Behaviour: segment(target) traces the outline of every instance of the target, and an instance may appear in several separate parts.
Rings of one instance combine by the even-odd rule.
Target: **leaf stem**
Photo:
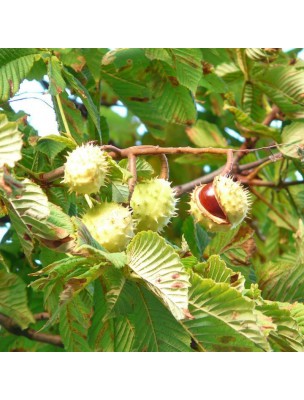
[[[59,93],[58,95],[57,93],[56,98],[58,105],[61,117],[64,125],[65,131],[65,135],[70,139],[77,145],[76,141],[75,140],[71,134],[63,109],[60,97]]]

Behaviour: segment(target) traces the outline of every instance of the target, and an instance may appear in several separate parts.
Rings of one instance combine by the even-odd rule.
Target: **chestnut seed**
[[[202,206],[211,214],[219,218],[226,220],[226,216],[220,206],[216,198],[213,186],[213,183],[209,183],[202,188],[199,194],[199,199]]]

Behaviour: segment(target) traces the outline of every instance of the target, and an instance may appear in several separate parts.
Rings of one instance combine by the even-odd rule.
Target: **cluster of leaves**
[[[101,144],[110,143],[122,148],[140,143],[149,145],[239,148],[245,139],[256,138],[258,147],[264,147],[276,141],[285,157],[260,169],[258,178],[276,184],[303,177],[304,85],[304,62],[297,58],[298,49],[285,53],[277,49],[78,49],[0,49],[0,210],[2,224],[6,224],[6,231],[0,243],[0,313],[25,332],[29,327],[61,337],[63,347],[42,343],[0,328],[0,351],[56,351],[304,351],[304,271],[303,184],[275,190],[267,188],[256,189],[261,195],[254,199],[250,220],[228,233],[209,234],[187,214],[189,195],[180,199],[178,215],[161,235],[150,231],[137,233],[123,253],[110,253],[98,244],[82,222],[81,217],[88,207],[83,196],[71,195],[58,178],[51,182],[42,177],[64,164],[66,155],[78,145],[91,141]],[[60,134],[41,137],[28,122],[23,112],[15,113],[8,102],[16,94],[24,78],[40,80],[52,97]],[[223,165],[223,157],[180,155],[169,159],[171,180],[177,185],[190,181],[202,175],[206,166],[212,171]],[[112,163],[108,184],[93,200],[127,203],[129,197],[128,180],[130,176],[127,159]],[[137,158],[137,173],[139,181],[159,174],[160,166],[158,157]],[[283,122],[279,128],[262,124],[274,104],[279,108]],[[244,156],[240,163],[247,163],[269,154],[266,150]],[[46,311],[50,315],[46,324],[35,320],[35,314]],[[126,117],[116,113],[116,107],[125,107]],[[143,122],[146,131],[140,135],[138,127]]]

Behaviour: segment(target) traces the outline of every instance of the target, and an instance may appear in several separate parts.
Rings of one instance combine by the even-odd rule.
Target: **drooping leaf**
[[[78,351],[85,352],[91,351],[87,339],[90,322],[92,300],[88,294],[85,296],[78,295],[64,305],[60,312],[60,317],[59,328],[61,337],[67,351],[76,352]]]
[[[0,270],[0,313],[4,314],[18,324],[23,329],[27,328],[29,324],[35,322],[31,312],[28,307],[27,301],[26,286],[20,277],[15,274]]]
[[[247,114],[241,110],[233,106],[227,105],[226,104],[225,108],[235,115],[236,122],[239,124],[240,128],[245,136],[249,137],[254,136],[258,136],[271,138],[279,142],[280,137],[278,129],[270,127],[254,121]]]
[[[63,69],[63,75],[66,80],[77,94],[82,100],[90,116],[97,131],[98,135],[99,143],[102,144],[103,142],[102,134],[100,124],[100,115],[99,111],[95,105],[91,96],[88,91],[81,83],[78,79],[64,68]],[[90,139],[96,139],[94,136]]]
[[[282,133],[282,146],[280,146],[280,151],[285,155],[289,157],[299,158],[303,160],[304,156],[303,157],[304,147],[304,121],[295,121],[290,124],[284,127]]]
[[[235,272],[226,266],[225,261],[221,259],[218,255],[212,255],[208,260],[200,265],[200,276],[206,279],[211,279],[219,283],[223,282],[227,283],[232,287],[233,287],[241,292],[244,290],[244,286],[245,280],[240,272]]]
[[[14,167],[15,163],[22,158],[21,149],[23,144],[21,132],[18,129],[18,124],[15,122],[8,122],[6,115],[0,113],[0,168],[2,168],[5,164],[10,167]]]
[[[192,127],[186,128],[186,132],[191,141],[198,147],[223,147],[227,146],[226,140],[217,126],[213,124],[208,122],[209,121],[198,120],[196,124]]]
[[[35,61],[39,60],[41,56],[36,49],[6,48],[2,48],[0,51],[0,97],[1,101],[5,101],[14,95],[19,89],[20,84],[30,71]]]
[[[246,48],[245,52],[248,57],[253,60],[256,61],[270,62],[273,61],[276,57],[280,49],[272,48],[266,49],[268,48]]]
[[[133,347],[133,351],[164,352],[182,352],[186,352],[191,350],[189,333],[183,329],[172,315],[153,294],[141,286],[137,286],[137,289],[134,288],[133,295],[135,304],[133,313],[128,315],[128,317],[135,329],[135,338]],[[167,335],[169,331],[171,335]]]
[[[217,283],[210,279],[202,279],[197,274],[193,274],[191,278],[192,285],[189,292],[189,310],[195,319],[182,321],[182,323],[191,334],[199,349],[203,351],[269,351],[270,349],[265,337],[257,323],[257,317],[254,311],[255,306],[253,302],[247,298],[243,297],[240,292],[235,289],[230,287],[228,283]]]
[[[189,283],[188,276],[185,272],[184,268],[173,248],[166,244],[165,240],[156,233],[150,231],[146,232],[141,232],[136,235],[127,248],[128,264],[132,270],[144,280],[148,286],[168,307],[174,316],[178,319],[184,319],[188,314],[188,291]]]
[[[276,351],[286,351],[288,352],[297,351],[301,352],[304,351],[304,338],[301,334],[296,319],[293,318],[289,310],[282,305],[280,303],[264,301],[262,304],[257,306],[258,310],[262,311],[263,315],[270,317],[277,328],[276,330],[271,330],[269,337],[269,341],[272,347]]]
[[[304,301],[304,263],[298,263],[295,258],[291,258],[290,261],[279,260],[269,261],[259,265],[256,270],[259,286],[262,291],[263,298],[275,301],[287,302]]]
[[[66,86],[66,84],[62,76],[62,66],[60,62],[56,56],[51,56],[48,62],[48,68],[49,86],[49,90],[50,94],[54,96],[61,93],[65,90]]]
[[[207,233],[199,224],[195,224],[192,217],[189,217],[184,221],[182,230],[186,241],[193,255],[199,259],[201,259],[204,251],[210,240]]]
[[[139,49],[120,49],[110,52],[104,56],[102,64],[102,77],[119,97],[122,102],[152,130],[154,134],[160,137],[164,136],[163,132],[167,124],[173,124],[190,125],[194,123],[196,118],[196,109],[190,91],[184,86],[180,84],[176,76],[176,71],[168,64],[159,60],[150,61],[145,55],[143,50]]]
[[[295,116],[299,118],[304,116],[303,110],[304,102],[303,98],[304,86],[304,70],[291,65],[287,69],[286,65],[271,66],[271,65],[267,68],[261,67],[256,70],[254,77],[254,82],[272,101],[275,104],[280,108],[280,110],[289,116],[293,117]]]
[[[150,163],[148,163],[145,159],[141,157],[137,157],[136,160],[136,165],[137,177],[139,178],[150,179],[154,172],[154,170]],[[128,159],[124,159],[119,162],[120,166],[125,169],[128,169]]]

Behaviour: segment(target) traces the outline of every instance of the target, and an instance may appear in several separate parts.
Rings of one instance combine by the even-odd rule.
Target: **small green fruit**
[[[101,186],[105,186],[105,182],[109,168],[109,164],[106,153],[101,151],[98,146],[94,146],[91,144],[86,144],[78,147],[70,153],[68,154],[65,166],[64,178],[63,182],[69,186],[70,191],[73,191],[79,194],[89,194],[98,192]]]
[[[201,224],[204,228],[213,232],[223,231],[227,231],[234,228],[242,222],[246,216],[250,207],[249,192],[238,182],[233,181],[232,177],[226,176],[217,176],[211,184],[204,184],[195,188],[191,195],[190,208],[190,212],[196,221]]]
[[[83,216],[82,220],[87,227],[94,239],[106,249],[111,252],[118,252],[123,251],[134,235],[133,223],[130,209],[126,208],[119,204],[115,203],[102,203],[92,208]]]
[[[175,206],[177,201],[173,190],[167,180],[155,178],[138,184],[135,187],[130,204],[133,210],[133,219],[137,222],[136,229],[138,231],[148,230],[157,231],[161,231],[169,222],[172,217],[175,216]]]

